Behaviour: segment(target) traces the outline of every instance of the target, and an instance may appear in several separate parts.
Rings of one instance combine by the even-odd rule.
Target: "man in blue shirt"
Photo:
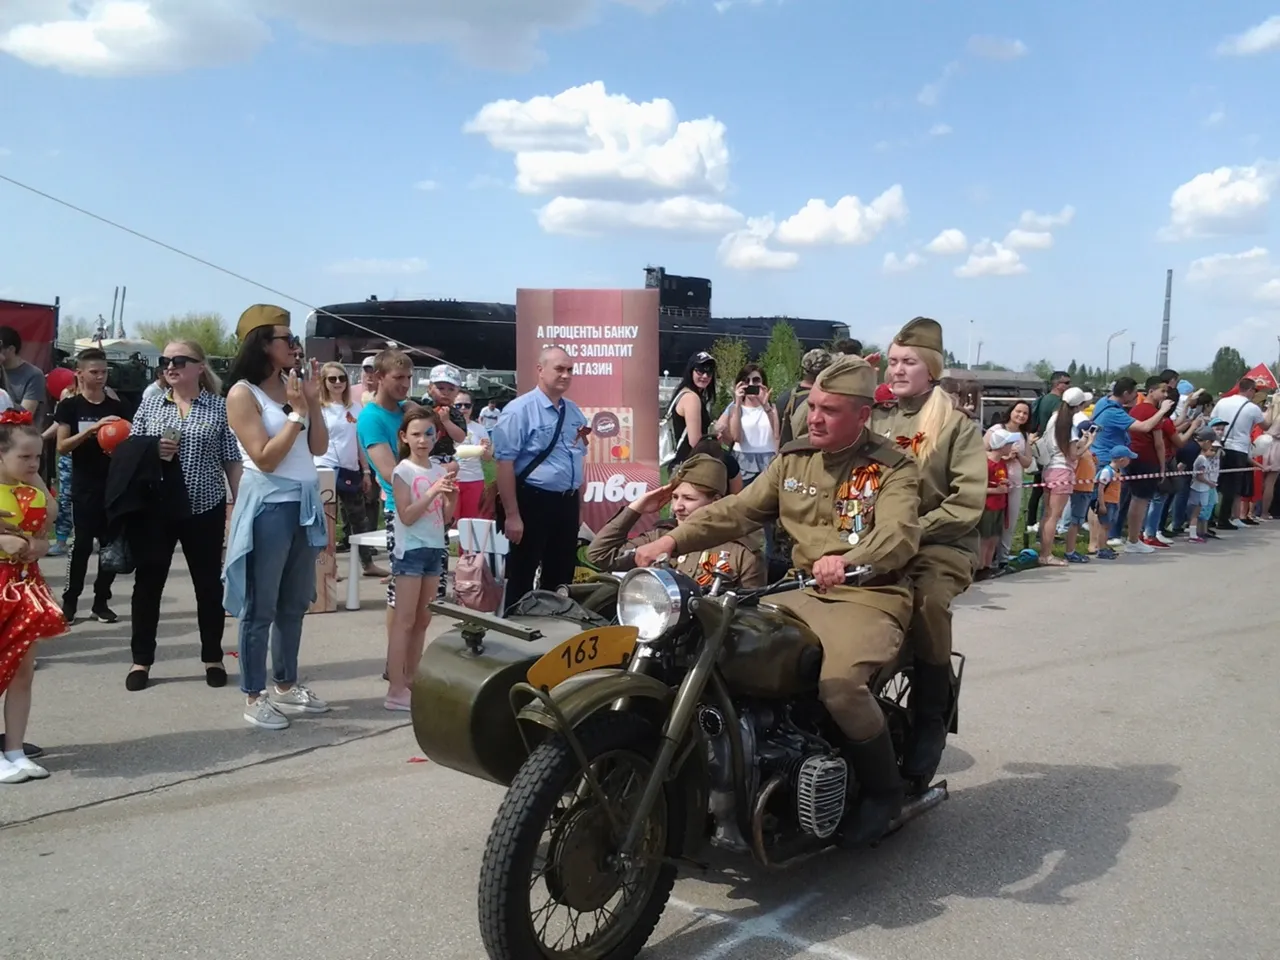
[[[507,561],[507,599],[509,607],[533,589],[535,571],[541,566],[540,589],[551,590],[573,581],[576,565],[579,518],[579,499],[589,427],[579,407],[564,396],[572,383],[573,361],[561,347],[544,347],[537,363],[538,386],[507,404],[492,434],[500,502],[498,514],[500,526],[512,546]]]
[[[1092,419],[1096,432],[1091,449],[1100,464],[1110,462],[1112,451],[1117,447],[1129,447],[1132,433],[1150,433],[1173,407],[1172,401],[1165,401],[1154,416],[1140,422],[1128,413],[1137,399],[1138,387],[1134,378],[1122,377],[1114,383],[1111,396],[1104,398],[1094,408]],[[1138,543],[1144,514],[1133,508],[1133,491],[1127,482],[1122,488],[1122,498],[1120,506],[1112,520],[1109,540],[1114,541],[1120,538],[1127,520],[1131,542]],[[1139,469],[1132,464],[1127,472],[1140,473]],[[1146,503],[1141,501],[1140,510],[1146,510]],[[1138,547],[1133,552],[1147,552]]]
[[[357,421],[357,441],[368,462],[372,465],[375,477],[384,495],[384,516],[389,556],[394,549],[394,524],[395,510],[392,478],[398,459],[398,436],[412,380],[412,360],[399,350],[384,350],[373,358],[378,385],[375,395],[367,398]],[[388,616],[395,605],[395,577],[388,578],[387,598]]]

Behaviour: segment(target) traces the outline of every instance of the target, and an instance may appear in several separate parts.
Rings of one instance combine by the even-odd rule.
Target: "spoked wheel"
[[[491,960],[633,960],[655,929],[675,882],[676,868],[669,860],[677,855],[685,816],[670,790],[660,793],[633,854],[624,860],[616,852],[648,779],[657,750],[657,734],[649,723],[635,714],[607,711],[588,719],[576,730],[591,768],[614,813],[612,820],[586,781],[574,753],[563,736],[554,736],[537,747],[513,780],[492,827],[480,872],[479,909],[481,936]]]

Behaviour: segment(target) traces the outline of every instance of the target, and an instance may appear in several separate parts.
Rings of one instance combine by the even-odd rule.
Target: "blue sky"
[[[882,341],[914,314],[937,316],[962,360],[971,329],[985,359],[1016,366],[1040,358],[1101,363],[1108,334],[1127,328],[1111,356],[1155,361],[1166,268],[1174,268],[1174,366],[1205,366],[1218,344],[1237,345],[1251,362],[1275,360],[1280,332],[1280,233],[1273,199],[1280,190],[1280,4],[1170,2],[1159,11],[1132,3],[866,4],[843,0],[302,0],[6,0],[0,7],[0,171],[316,304],[416,295],[512,301],[517,286],[641,286],[646,263],[713,279],[716,314],[785,314],[843,320],[863,339]],[[247,304],[276,298],[0,182],[0,297],[62,302],[75,315],[109,314],[114,286],[127,284],[129,322],[210,309],[233,320]]]

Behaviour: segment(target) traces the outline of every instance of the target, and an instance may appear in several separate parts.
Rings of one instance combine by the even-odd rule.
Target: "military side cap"
[[[263,304],[256,304],[244,311],[239,320],[236,329],[236,337],[242,341],[255,329],[265,326],[289,326],[291,317],[288,311],[279,306]]]
[[[821,372],[815,381],[814,387],[827,393],[871,399],[875,394],[877,383],[876,370],[862,357],[851,355],[842,355],[835,358],[832,363]]]
[[[686,482],[721,496],[726,494],[728,485],[727,468],[723,460],[708,454],[695,454],[687,459],[679,466],[671,480],[672,486]]]
[[[893,341],[896,345],[928,349],[940,353],[944,353],[942,329],[940,324],[935,320],[924,317],[916,317],[905,325]]]

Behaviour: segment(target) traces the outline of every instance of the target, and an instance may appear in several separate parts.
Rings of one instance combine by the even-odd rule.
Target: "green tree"
[[[712,346],[711,353],[716,358],[717,382],[716,412],[721,411],[732,402],[733,392],[733,380],[737,373],[748,361],[750,356],[748,344],[745,340],[734,337],[717,339]]]
[[[1078,375],[1078,369],[1076,361],[1072,359],[1069,364],[1066,371],[1073,380],[1074,381]]]
[[[1055,369],[1053,365],[1046,359],[1042,359],[1038,361],[1027,363],[1024,368],[1025,372],[1033,373],[1043,380],[1047,383],[1050,379]]]
[[[136,328],[138,336],[154,344],[161,349],[174,340],[192,340],[199,344],[209,356],[233,356],[237,348],[236,339],[228,332],[221,314],[190,312],[182,316],[174,316],[163,322],[139,323]]]
[[[785,322],[778,322],[773,325],[769,341],[758,362],[764,368],[772,396],[776,397],[793,388],[799,381],[801,373],[801,362],[804,350],[791,325]]]
[[[1241,354],[1234,347],[1222,346],[1215,354],[1209,373],[1209,389],[1219,394],[1228,390],[1244,375],[1248,368],[1247,364]]]
[[[93,336],[96,329],[96,324],[90,322],[86,317],[68,315],[60,316],[58,322],[58,339],[65,342],[72,342],[78,339],[85,339]]]
[[[1131,364],[1127,364],[1119,369],[1116,374],[1117,379],[1124,377],[1130,377],[1138,383],[1139,387],[1144,386],[1146,380],[1150,375],[1145,367],[1140,364],[1135,363]]]

